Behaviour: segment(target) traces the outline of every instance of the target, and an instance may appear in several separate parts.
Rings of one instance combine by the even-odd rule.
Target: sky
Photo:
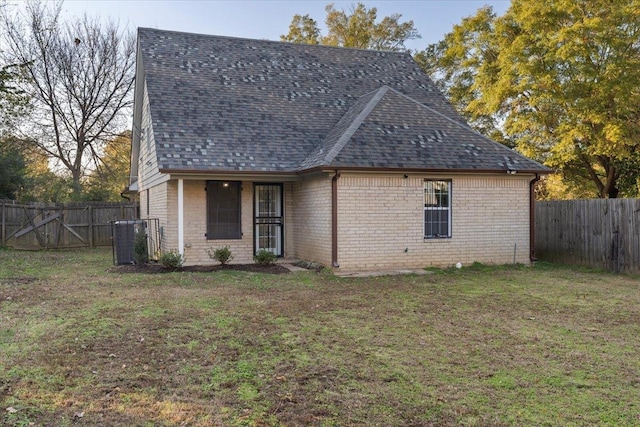
[[[358,1],[304,0],[92,0],[65,0],[63,7],[63,18],[81,17],[85,13],[89,16],[112,20],[133,30],[138,27],[143,27],[217,35],[258,39],[279,40],[281,34],[286,34],[294,14],[308,14],[318,22],[324,35],[325,5],[334,2],[336,9],[348,11]],[[510,5],[509,0],[413,0],[377,1],[361,0],[367,8],[377,7],[378,20],[395,13],[402,14],[401,22],[412,20],[422,39],[408,41],[405,46],[412,50],[423,50],[430,44],[437,42],[465,17],[472,15],[484,5],[491,5],[497,14],[502,15]]]

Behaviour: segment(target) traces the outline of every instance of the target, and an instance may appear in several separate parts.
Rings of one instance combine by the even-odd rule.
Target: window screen
[[[214,181],[207,181],[207,240],[238,239],[242,238],[241,229],[241,199],[240,195],[241,189],[241,182]]]

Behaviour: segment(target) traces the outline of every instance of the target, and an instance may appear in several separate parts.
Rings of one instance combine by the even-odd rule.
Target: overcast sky
[[[280,35],[287,33],[289,25],[294,14],[308,14],[320,24],[324,34],[325,5],[333,2],[329,0],[239,0],[232,1],[216,0],[65,0],[62,14],[67,18],[78,17],[86,12],[90,16],[96,16],[112,19],[131,28],[144,27],[218,35],[274,40],[279,40]],[[422,50],[429,44],[439,41],[457,23],[464,17],[472,15],[482,6],[491,5],[498,14],[503,14],[509,6],[509,0],[490,1],[478,0],[422,0],[370,1],[362,1],[368,8],[377,7],[379,19],[394,13],[400,13],[403,21],[412,20],[422,39],[410,41],[405,45],[412,50]],[[348,10],[357,1],[333,1],[338,9]]]

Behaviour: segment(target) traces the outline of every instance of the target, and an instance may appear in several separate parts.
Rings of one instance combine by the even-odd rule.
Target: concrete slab
[[[280,265],[288,269],[289,271],[294,272],[304,271],[308,271],[310,270],[300,267],[299,267],[289,263],[278,263],[278,265]]]
[[[405,269],[401,270],[395,270],[375,271],[353,272],[346,272],[334,271],[334,274],[339,277],[378,277],[382,276],[403,275],[410,274],[421,275],[432,274],[432,272],[421,269]]]

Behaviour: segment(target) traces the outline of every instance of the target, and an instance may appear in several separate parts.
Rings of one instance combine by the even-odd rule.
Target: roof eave
[[[425,173],[436,173],[440,174],[445,173],[455,174],[459,173],[488,174],[505,174],[509,175],[528,174],[526,175],[536,174],[541,175],[555,173],[550,169],[520,169],[516,170],[496,169],[474,169],[434,168],[408,168],[386,167],[364,167],[342,166],[334,166],[324,165],[298,171],[297,174],[302,175],[317,172],[331,172],[337,170],[343,171],[368,172]]]
[[[254,177],[260,180],[275,178],[285,181],[295,181],[298,176],[311,174],[321,172],[332,172],[336,170],[345,171],[361,172],[408,173],[421,173],[456,174],[460,173],[467,174],[504,174],[509,175],[536,174],[541,175],[555,173],[550,169],[520,169],[516,170],[492,169],[416,168],[376,167],[338,166],[324,165],[297,171],[255,171],[249,170],[245,171],[223,170],[199,170],[160,168],[159,173],[168,174],[171,178],[206,179],[212,179],[212,177],[219,177],[250,178]]]
[[[298,176],[296,172],[284,171],[255,171],[249,170],[245,171],[223,170],[198,170],[161,168],[158,172],[169,175],[170,179],[178,179],[182,178],[189,179],[201,179],[205,180],[226,179],[244,180],[267,181],[296,181]]]

